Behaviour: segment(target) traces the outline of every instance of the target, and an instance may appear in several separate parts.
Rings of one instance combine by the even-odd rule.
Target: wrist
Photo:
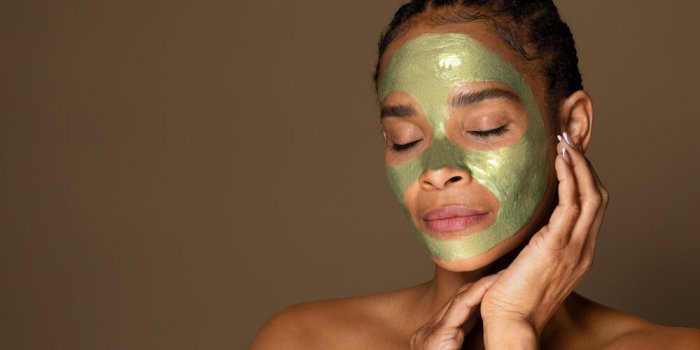
[[[532,350],[538,348],[538,335],[533,325],[524,320],[512,320],[508,319],[488,320],[484,319],[484,339],[486,349],[513,349]]]

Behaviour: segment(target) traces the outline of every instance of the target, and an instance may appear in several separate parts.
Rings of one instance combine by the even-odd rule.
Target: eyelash
[[[399,144],[393,143],[392,146],[392,150],[400,152],[408,150],[412,148],[419,143],[422,139],[418,139],[420,140],[413,141],[405,144]]]
[[[476,137],[483,138],[500,135],[503,134],[509,130],[506,124],[505,125],[494,129],[486,130],[479,130],[469,131],[468,133]],[[419,143],[423,139],[419,139],[408,143],[403,144],[399,144],[393,143],[391,148],[395,151],[399,152],[406,151],[412,148]]]
[[[486,130],[480,130],[468,131],[468,133],[476,137],[483,138],[500,135],[508,131],[509,130],[506,124],[502,126],[494,129]]]

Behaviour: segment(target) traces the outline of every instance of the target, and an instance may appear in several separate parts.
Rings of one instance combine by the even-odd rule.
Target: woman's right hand
[[[460,288],[456,293],[439,312],[424,325],[413,333],[411,340],[411,349],[418,350],[456,350],[461,349],[465,336],[470,332],[477,321],[479,306],[488,288],[496,281],[498,274],[482,277],[476,282],[467,284]]]

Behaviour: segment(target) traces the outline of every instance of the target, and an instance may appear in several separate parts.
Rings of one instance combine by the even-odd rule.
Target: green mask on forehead
[[[391,92],[404,92],[416,100],[424,112],[433,133],[433,142],[417,157],[399,164],[387,165],[386,169],[391,187],[397,198],[405,208],[405,191],[426,170],[448,167],[464,170],[491,191],[501,203],[495,222],[483,230],[463,237],[447,240],[441,240],[422,232],[416,226],[416,231],[434,257],[439,260],[455,260],[468,258],[487,251],[514,234],[532,218],[545,192],[548,163],[547,156],[547,139],[542,117],[532,91],[518,70],[495,53],[485,48],[475,40],[463,34],[426,34],[410,41],[397,50],[382,75],[378,84],[380,102]],[[522,138],[516,144],[490,151],[478,151],[467,149],[447,139],[446,132],[448,117],[448,96],[453,87],[467,83],[494,81],[509,85],[519,96],[525,107],[528,115],[528,127]]]

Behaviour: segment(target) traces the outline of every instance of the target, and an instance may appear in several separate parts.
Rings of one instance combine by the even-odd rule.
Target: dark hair
[[[562,21],[553,0],[412,0],[399,8],[390,24],[381,36],[378,45],[378,56],[374,76],[375,86],[378,78],[380,61],[388,45],[394,40],[404,34],[419,20],[421,14],[431,14],[434,10],[447,9],[434,16],[428,16],[424,19],[431,25],[466,22],[480,19],[489,21],[497,34],[524,59],[529,62],[534,61],[538,63],[537,70],[546,79],[548,108],[551,115],[556,112],[562,100],[574,92],[583,88],[581,75],[578,68],[578,59],[574,40],[568,25]]]

